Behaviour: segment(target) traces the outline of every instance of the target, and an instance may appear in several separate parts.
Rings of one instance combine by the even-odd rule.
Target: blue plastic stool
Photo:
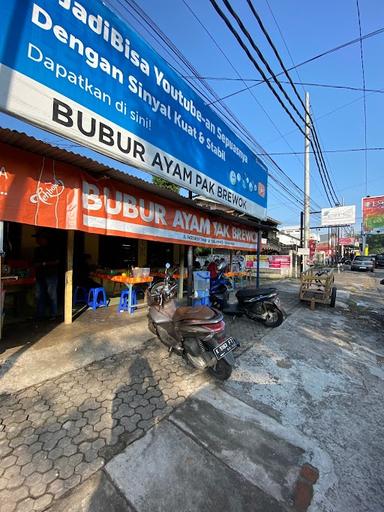
[[[74,294],[74,305],[83,304],[87,304],[88,300],[87,302],[88,293],[86,288],[81,286],[76,286]]]
[[[129,290],[123,290],[121,293],[120,297],[120,301],[118,307],[118,312],[121,313],[124,311],[128,311],[129,309],[128,304],[129,294]],[[133,288],[132,290],[131,301],[131,307],[129,313],[132,314],[136,309],[137,301],[137,297],[136,292]]]
[[[100,307],[106,307],[110,304],[110,299],[107,299],[106,293],[104,288],[102,287],[98,287],[96,288],[90,288],[88,296],[88,306],[95,310]]]

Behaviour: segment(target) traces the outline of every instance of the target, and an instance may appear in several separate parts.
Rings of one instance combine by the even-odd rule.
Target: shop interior
[[[33,340],[56,326],[63,321],[65,304],[65,277],[67,262],[68,231],[60,229],[43,228],[12,222],[4,222],[4,256],[2,260],[3,326],[2,335],[2,347],[11,346],[26,338],[22,335],[27,332],[27,339],[34,333]],[[133,238],[101,235],[75,231],[73,243],[73,283],[72,292],[74,295],[77,287],[83,287],[87,290],[93,286],[103,286],[111,302],[111,313],[119,321],[127,321],[127,314],[119,315],[116,309],[121,291],[125,288],[125,283],[112,280],[115,276],[128,276],[140,269],[149,269],[153,280],[161,279],[164,271],[165,263],[169,262],[176,273],[182,267],[187,268],[187,253],[183,246],[170,243],[149,241]],[[39,245],[38,239],[41,234],[47,239],[48,246],[58,255],[57,270],[57,315],[51,317],[48,303],[42,318],[37,315],[36,276],[36,252]],[[211,249],[194,248],[194,261],[198,268],[215,257],[215,252]],[[143,302],[148,283],[138,283],[135,288],[138,303]],[[72,311],[75,319],[88,309],[86,304],[74,302]],[[229,263],[230,251],[226,251]],[[186,281],[184,287],[184,297],[186,293]]]

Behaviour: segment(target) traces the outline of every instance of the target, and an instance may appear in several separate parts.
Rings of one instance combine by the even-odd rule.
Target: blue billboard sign
[[[181,186],[238,210],[265,219],[267,202],[267,169],[255,154],[163,59],[121,19],[99,0],[7,0],[0,3],[0,109],[15,116],[125,163],[166,179]]]

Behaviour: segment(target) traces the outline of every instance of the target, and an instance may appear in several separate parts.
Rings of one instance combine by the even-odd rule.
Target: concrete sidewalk
[[[241,357],[239,366],[231,379],[221,386],[213,382],[193,395],[164,421],[109,462],[104,469],[104,480],[94,490],[97,496],[105,495],[104,485],[114,485],[113,503],[122,496],[125,500],[117,510],[133,510],[140,512],[177,510],[194,512],[223,510],[237,512],[305,510],[328,512],[344,512],[349,509],[364,512],[377,512],[384,509],[384,467],[382,390],[384,381],[382,323],[378,324],[375,317],[367,319],[364,308],[357,308],[349,296],[347,276],[338,279],[340,285],[345,282],[346,286],[336,309],[319,306],[314,313],[305,306],[299,309],[279,328],[272,331]],[[367,289],[368,302],[374,296],[376,307],[382,300],[373,281],[361,281],[361,289]],[[303,479],[303,466],[320,474],[313,487]],[[68,510],[91,511],[96,510],[91,499],[81,508]]]
[[[82,366],[91,352],[86,342],[85,357],[68,356],[69,371],[0,397],[0,455],[0,498],[2,511],[103,512],[161,511],[196,512],[222,509],[231,512],[306,510],[313,492],[312,511],[339,512],[350,510],[377,512],[384,501],[382,440],[383,436],[382,384],[384,380],[381,299],[375,281],[371,276],[346,274],[338,276],[340,292],[336,309],[319,307],[313,312],[297,300],[298,282],[281,282],[283,303],[291,314],[281,327],[270,331],[260,324],[244,319],[228,322],[228,332],[238,337],[242,344],[239,366],[223,386],[187,366],[176,355],[169,358],[165,349],[146,335],[145,317],[136,316],[138,336],[129,337],[129,325],[121,328],[130,349],[122,351],[120,342],[110,330],[112,355],[102,358],[102,349],[95,352],[100,359]],[[24,353],[37,363],[39,352],[43,361],[54,361],[55,354],[47,347],[35,345]],[[353,286],[369,304],[374,303],[378,314],[371,316],[353,300]],[[8,378],[7,386],[15,385],[15,379]],[[96,347],[103,347],[101,334]],[[43,359],[47,348],[50,355]]]

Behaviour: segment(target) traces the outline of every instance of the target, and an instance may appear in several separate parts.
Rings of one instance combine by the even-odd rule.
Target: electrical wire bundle
[[[134,0],[116,0],[122,9],[128,12],[138,25],[148,33],[172,60],[176,63],[177,68],[167,60],[168,64],[186,79],[191,86],[215,111],[223,121],[230,125],[238,136],[257,153],[267,166],[270,180],[270,186],[285,199],[298,210],[302,209],[304,191],[294,182],[268,154],[255,139],[246,127],[241,123],[230,109],[222,102],[217,94],[182,53],[162,31],[156,24]],[[312,201],[315,207],[320,210],[320,206]],[[185,76],[185,69],[189,73],[191,77]],[[210,36],[218,48],[219,46],[211,35]],[[191,11],[195,15],[187,3],[183,0],[185,4]],[[199,21],[203,28],[208,32],[204,25]],[[292,209],[288,204],[284,203],[288,207]]]
[[[299,122],[306,124],[305,118],[285,89],[262,52],[256,44],[254,39],[235,10],[232,6],[229,0],[222,0],[230,15],[236,23],[243,35],[242,37],[231,20],[225,13],[216,0],[210,0],[210,2],[219,16],[233,35],[240,46],[260,75],[282,108],[305,137],[305,130]],[[340,204],[321,148],[318,135],[310,111],[309,113],[311,137],[310,142],[315,158],[320,177],[330,206]],[[252,0],[246,0],[251,12],[272,49],[290,85],[304,112],[305,112],[305,106],[289,73],[278,51],[251,1]],[[272,80],[266,75],[269,74]]]

